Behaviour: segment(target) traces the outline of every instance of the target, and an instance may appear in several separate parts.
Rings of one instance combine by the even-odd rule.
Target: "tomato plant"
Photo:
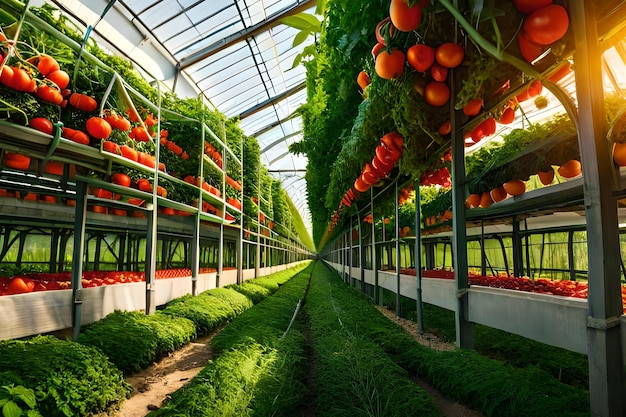
[[[43,117],[34,117],[36,118],[31,118],[29,121],[29,126],[37,130],[48,134],[52,134],[53,130],[53,126],[52,122],[48,119]]]
[[[391,52],[383,50],[379,53],[376,59],[375,66],[376,73],[383,79],[391,79],[396,78],[403,74],[404,71],[405,57],[404,53],[398,49],[391,49]]]
[[[409,32],[417,29],[421,23],[422,17],[422,10],[421,5],[415,4],[410,8],[406,0],[391,0],[389,12],[391,21],[396,28],[404,32]]]
[[[429,45],[421,44],[417,44],[410,47],[407,51],[407,61],[413,68],[419,72],[424,72],[431,68],[434,62],[435,58],[435,49]]]
[[[34,56],[26,60],[30,63],[37,67],[40,73],[45,77],[52,72],[61,69],[56,59],[48,55],[43,54],[41,55]]]
[[[569,18],[567,12],[563,6],[551,4],[534,11],[524,19],[523,28],[524,34],[528,40],[539,45],[549,45],[557,41],[563,37],[567,31],[569,24]]]
[[[107,121],[100,117],[90,117],[86,122],[86,127],[88,134],[97,139],[107,139],[110,135],[112,131],[111,125]]]
[[[464,56],[464,49],[459,45],[455,43],[444,43],[437,48],[435,52],[435,58],[438,63],[443,66],[447,68],[454,68],[458,66],[463,62]]]

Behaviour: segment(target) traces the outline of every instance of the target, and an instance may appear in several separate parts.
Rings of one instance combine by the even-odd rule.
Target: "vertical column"
[[[570,13],[575,39],[576,87],[579,110],[578,140],[580,149],[584,186],[588,248],[589,281],[587,333],[588,341],[590,404],[592,416],[614,417],[623,416],[626,409],[620,326],[620,317],[622,313],[619,261],[620,257],[617,212],[617,203],[612,194],[612,174],[613,164],[609,162],[609,149],[605,137],[607,129],[605,118],[602,78],[602,59],[598,41],[595,7],[599,2],[570,1]]]
[[[452,252],[455,281],[457,293],[457,304],[455,314],[456,342],[457,347],[466,348],[473,348],[473,324],[467,320],[468,314],[468,286],[467,244],[464,183],[465,177],[464,148],[465,150],[463,133],[460,129],[461,125],[461,112],[455,111],[451,104],[450,109],[450,117],[452,129],[452,202],[453,215],[452,224],[453,228],[452,245]],[[451,98],[456,97],[457,86],[461,83],[457,79],[455,70],[451,70],[449,76],[452,93]]]
[[[145,265],[146,295],[146,305],[145,310],[146,314],[151,314],[156,311],[156,307],[154,299],[155,293],[155,278],[157,239],[157,208],[156,187],[155,185],[152,199],[152,203],[146,204],[150,211],[147,216],[146,254]]]
[[[370,187],[370,203],[372,223],[371,224],[371,237],[372,235],[371,243],[372,241],[371,250],[372,268],[374,276],[374,291],[373,295],[375,304],[380,304],[379,284],[378,263],[378,258],[376,248],[375,228],[374,213],[374,194],[373,187]]]
[[[201,207],[198,211],[194,216],[194,221],[192,234],[192,238],[190,243],[191,249],[191,265],[192,295],[197,295],[198,291],[197,284],[199,272],[200,254],[200,215]]]
[[[401,300],[400,288],[401,278],[400,269],[401,257],[400,253],[399,218],[399,189],[398,180],[396,180],[395,185],[395,196],[394,209],[395,207],[394,215],[395,219],[394,223],[395,231],[395,262],[396,284],[396,315],[401,316],[402,311]]]
[[[418,331],[422,335],[424,331],[422,296],[422,261],[421,238],[421,228],[420,215],[421,211],[420,196],[420,184],[419,180],[414,181],[415,199],[415,221],[414,226],[415,234],[415,251],[414,249],[415,256],[416,280],[416,308]]]
[[[82,273],[84,253],[85,231],[87,204],[87,188],[86,183],[79,181],[77,184],[76,203],[74,225],[74,238],[71,279],[73,311],[72,312],[73,336],[73,340],[76,341],[79,335],[81,323],[82,303],[83,302],[82,295]]]
[[[523,266],[523,253],[521,243],[522,243],[520,235],[520,224],[516,217],[513,215],[512,224],[512,240],[513,262],[513,275],[516,277],[522,277],[524,269]],[[503,248],[504,259],[506,260],[506,252]]]

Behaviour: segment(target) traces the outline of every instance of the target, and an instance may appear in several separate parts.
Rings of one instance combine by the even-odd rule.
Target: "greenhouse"
[[[0,412],[5,417],[245,416],[626,417],[626,1],[525,0],[271,0],[151,1],[0,0]]]

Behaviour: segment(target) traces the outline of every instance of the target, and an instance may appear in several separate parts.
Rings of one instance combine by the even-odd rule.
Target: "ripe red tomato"
[[[3,161],[5,166],[9,168],[21,170],[28,170],[30,166],[31,158],[25,155],[17,153],[5,152]]]
[[[131,125],[129,120],[128,120],[123,116],[119,114],[115,113],[110,113],[103,118],[112,126],[110,127],[123,131],[128,131]]]
[[[450,133],[451,131],[451,122],[452,121],[448,120],[445,122],[439,127],[438,132],[440,135],[444,136]]]
[[[364,71],[360,71],[357,77],[357,83],[361,88],[363,91],[371,82],[369,75]]]
[[[398,49],[391,49],[391,53],[384,49],[377,55],[375,66],[376,73],[383,79],[391,79],[396,78],[403,74],[404,71],[405,57],[404,53]]]
[[[114,184],[121,185],[119,186],[129,187],[131,183],[131,179],[128,175],[124,173],[119,172],[112,175],[111,176],[111,182]]]
[[[464,49],[459,45],[455,43],[444,43],[437,48],[435,54],[436,61],[441,65],[447,68],[454,68],[460,65],[464,58]]]
[[[46,78],[56,84],[61,90],[66,88],[69,84],[70,78],[68,74],[64,71],[59,69],[51,72],[46,75]]]
[[[552,4],[553,0],[513,0],[515,7],[522,13],[527,14],[531,13],[536,10],[545,6]]]
[[[567,31],[569,24],[569,18],[566,9],[560,5],[550,4],[535,11],[529,15],[524,19],[523,30],[525,35],[528,40],[539,45],[549,45],[557,41],[563,37]]]
[[[467,116],[475,116],[480,113],[481,110],[483,105],[483,100],[479,98],[476,98],[469,100],[467,104],[463,107],[463,113]]]
[[[95,111],[98,107],[98,103],[94,98],[84,94],[78,93],[72,93],[69,99],[70,106],[71,105],[77,109],[86,112],[91,112]]]
[[[543,87],[541,80],[537,79],[531,82],[527,90],[528,92],[529,97],[535,97],[541,94]]]
[[[86,122],[86,129],[89,134],[93,137],[97,139],[107,139],[110,135],[112,131],[111,125],[107,121],[100,117],[90,117]]]
[[[36,91],[35,90],[35,95],[39,98],[45,101],[56,105],[60,105],[63,101],[63,97],[61,93],[58,89],[45,85],[41,85],[43,86],[38,87]]]
[[[138,160],[138,152],[133,148],[127,145],[121,145],[120,148],[121,155],[129,160],[137,162]]]
[[[541,55],[545,52],[546,48],[531,41],[527,39],[523,32],[518,33],[518,44],[520,51],[522,57],[526,62],[531,63]]]
[[[445,67],[437,63],[434,63],[430,69],[430,72],[432,77],[434,81],[443,82],[445,82],[447,78],[448,74],[448,68]]]
[[[143,142],[149,142],[151,138],[150,134],[148,132],[144,127],[140,126],[136,126],[131,129],[131,130],[129,137],[138,141]]]
[[[415,4],[411,7],[409,7],[406,0],[391,0],[389,13],[390,15],[391,21],[396,28],[404,32],[409,32],[417,29],[421,22],[422,18],[422,10],[421,5]]]
[[[448,101],[450,96],[450,90],[448,86],[444,83],[435,81],[430,81],[426,86],[424,92],[424,97],[427,103],[433,106],[438,107],[445,105]]]
[[[418,44],[410,47],[407,51],[407,61],[413,68],[419,72],[424,72],[431,68],[434,62],[435,58],[435,49],[427,45],[423,44]]]
[[[48,119],[43,117],[34,117],[36,118],[31,118],[29,121],[29,126],[35,129],[48,134],[52,134],[53,130],[53,126],[52,122]]]
[[[0,83],[8,87],[11,87],[13,77],[14,73],[13,67],[8,66],[4,66],[1,71],[0,74]]]
[[[34,284],[32,280],[25,278],[19,277],[15,277],[11,279],[8,285],[8,294],[18,294],[32,292],[34,289]]]
[[[34,92],[36,87],[32,78],[23,68],[13,67],[13,75],[10,87],[16,90],[24,92]]]
[[[152,186],[148,179],[139,179],[137,182],[138,189],[145,192],[152,192]]]
[[[512,107],[507,107],[503,112],[498,122],[502,124],[508,124],[512,123],[515,117],[515,111]]]
[[[110,152],[115,154],[119,154],[119,145],[113,142],[109,141],[103,141],[102,144],[102,149],[107,152]]]
[[[42,54],[30,58],[26,61],[36,66],[39,71],[45,78],[48,74],[52,72],[61,69],[56,59],[48,55]]]
[[[399,132],[395,131],[389,133],[385,135],[381,138],[381,143],[383,143],[387,148],[395,150],[401,152],[404,141],[402,136]]]

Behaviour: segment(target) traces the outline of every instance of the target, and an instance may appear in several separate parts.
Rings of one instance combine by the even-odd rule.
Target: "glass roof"
[[[51,2],[84,24],[94,26],[93,36],[116,52],[121,53],[135,62],[139,70],[162,81],[182,97],[204,94],[210,103],[228,117],[240,117],[240,125],[246,134],[257,137],[262,151],[261,161],[275,178],[280,179],[309,229],[311,229],[304,176],[307,162],[305,157],[292,155],[287,149],[290,144],[302,139],[302,119],[293,113],[306,99],[304,66],[300,65],[292,69],[294,59],[311,40],[293,48],[292,41],[298,30],[279,23],[281,17],[300,12],[314,13],[316,1],[306,0],[158,0],[154,1],[140,0],[115,1],[101,20],[99,18],[111,2],[104,0],[55,0]]]

